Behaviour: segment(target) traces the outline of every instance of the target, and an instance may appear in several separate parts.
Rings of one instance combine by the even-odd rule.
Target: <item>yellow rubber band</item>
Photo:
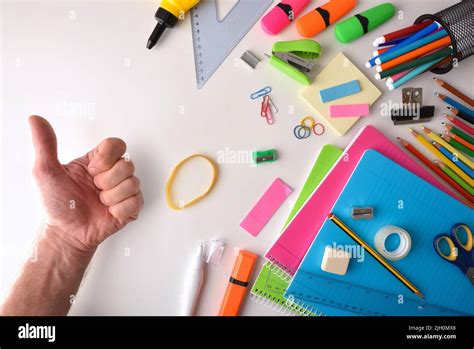
[[[300,120],[300,125],[303,126],[309,127],[312,130],[315,125],[315,119],[311,116],[306,116]],[[306,123],[308,120],[310,123],[308,126]]]
[[[165,192],[166,190],[166,200],[168,207],[174,210],[182,210],[195,204],[200,201],[206,196],[207,196],[214,186],[217,180],[218,174],[218,170],[217,166],[213,160],[204,155],[198,154],[194,154],[179,162],[173,169],[166,183]],[[211,182],[205,192],[187,203],[181,205],[177,205],[173,200],[172,195],[172,188],[174,180],[181,167],[187,162],[192,159],[198,157],[205,159],[210,165],[212,169],[212,177]]]

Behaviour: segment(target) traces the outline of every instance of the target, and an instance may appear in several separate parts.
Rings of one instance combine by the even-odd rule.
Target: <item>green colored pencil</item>
[[[436,160],[434,160],[435,164],[448,176],[452,179],[458,184],[466,190],[469,194],[474,196],[474,188],[469,186],[468,184],[453,171],[450,168],[440,161]]]
[[[474,137],[472,137],[460,129],[456,127],[453,125],[448,124],[444,122],[442,122],[442,125],[450,132],[462,138],[468,142],[472,144],[474,144]]]
[[[415,59],[398,65],[392,68],[383,71],[375,75],[376,79],[383,79],[390,76],[406,70],[429,62],[441,58],[443,58],[453,53],[452,47],[447,47],[430,55]]]
[[[468,155],[472,157],[474,157],[474,151],[471,150],[467,148],[467,147],[453,139],[448,135],[445,134],[440,136],[447,141],[450,145]]]

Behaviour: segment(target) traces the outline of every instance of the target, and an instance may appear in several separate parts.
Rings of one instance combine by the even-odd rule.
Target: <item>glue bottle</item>
[[[183,19],[185,13],[198,4],[200,0],[163,0],[155,15],[155,17],[158,22],[149,39],[147,43],[147,48],[150,49],[155,46],[167,28],[173,28],[179,19]]]

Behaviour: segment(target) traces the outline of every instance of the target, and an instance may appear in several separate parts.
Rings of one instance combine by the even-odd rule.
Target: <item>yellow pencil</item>
[[[472,169],[474,169],[474,162],[467,158],[467,156],[463,154],[458,151],[451,145],[438,135],[428,128],[424,126],[421,126],[422,130],[433,140],[434,140],[443,146],[447,149],[452,153],[458,153],[458,159],[460,160]]]
[[[450,159],[443,154],[437,149],[426,139],[417,132],[412,129],[409,129],[413,136],[426,148],[432,153],[446,164],[450,168],[460,177],[464,180],[470,185],[474,185],[474,180],[472,179],[465,173]]]
[[[354,232],[348,227],[338,218],[331,212],[327,217],[349,236],[360,245],[386,269],[415,294],[424,300],[424,295],[407,279],[397,270],[392,266],[375,250],[371,247],[364,241]]]

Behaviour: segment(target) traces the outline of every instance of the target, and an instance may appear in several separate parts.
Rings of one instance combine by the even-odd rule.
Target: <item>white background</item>
[[[301,117],[314,114],[298,96],[303,87],[263,61],[254,71],[239,61],[240,55],[248,48],[262,58],[269,52],[274,41],[299,39],[294,25],[277,37],[268,37],[257,24],[202,89],[196,89],[191,33],[189,17],[166,34],[151,52],[144,47],[155,23],[154,15],[159,1],[104,1],[82,2],[58,1],[1,1],[1,101],[2,105],[1,162],[1,219],[0,300],[4,297],[15,277],[41,221],[41,210],[31,175],[33,152],[26,116],[33,114],[45,116],[55,128],[58,136],[60,160],[65,163],[81,155],[107,137],[114,136],[125,139],[141,180],[146,203],[140,219],[103,243],[95,256],[71,311],[75,315],[172,315],[177,312],[184,272],[189,258],[202,240],[221,239],[228,244],[221,266],[209,267],[198,310],[199,315],[213,315],[217,313],[234,260],[234,248],[245,248],[262,256],[276,238],[297,193],[322,145],[329,143],[344,147],[364,124],[374,124],[391,137],[400,136],[410,139],[406,126],[393,126],[389,119],[380,115],[382,104],[401,102],[401,91],[388,92],[383,83],[373,78],[373,73],[363,66],[372,55],[372,42],[375,37],[411,24],[420,14],[436,12],[456,2],[440,0],[394,2],[404,19],[395,18],[351,45],[342,45],[335,40],[333,26],[314,38],[322,44],[323,53],[315,68],[318,72],[341,50],[382,89],[383,95],[372,108],[370,116],[361,120],[343,137],[337,137],[329,128],[323,136],[300,140],[293,138],[292,129]],[[280,156],[278,162],[255,167],[244,164],[221,164],[219,181],[211,195],[193,208],[175,213],[165,206],[164,184],[174,164],[192,153],[205,153],[215,158],[227,148],[231,151],[277,148]],[[296,190],[257,238],[239,228],[240,221],[272,181],[279,177]],[[249,93],[267,85],[273,86],[272,98],[280,109],[275,125],[268,127],[259,114],[260,103],[249,99]],[[438,89],[427,73],[406,85],[424,88],[424,104],[437,106],[436,116],[428,126],[440,132],[444,105],[433,96]],[[473,96],[473,61],[471,57],[443,78]],[[208,174],[200,162],[188,167],[196,174],[192,177],[184,173],[180,181],[187,188],[204,188]],[[274,315],[278,313],[248,299],[242,310],[242,315]],[[381,2],[364,0],[359,2],[352,15]],[[321,5],[325,1],[313,1],[306,11]],[[293,106],[294,116],[288,112]]]

